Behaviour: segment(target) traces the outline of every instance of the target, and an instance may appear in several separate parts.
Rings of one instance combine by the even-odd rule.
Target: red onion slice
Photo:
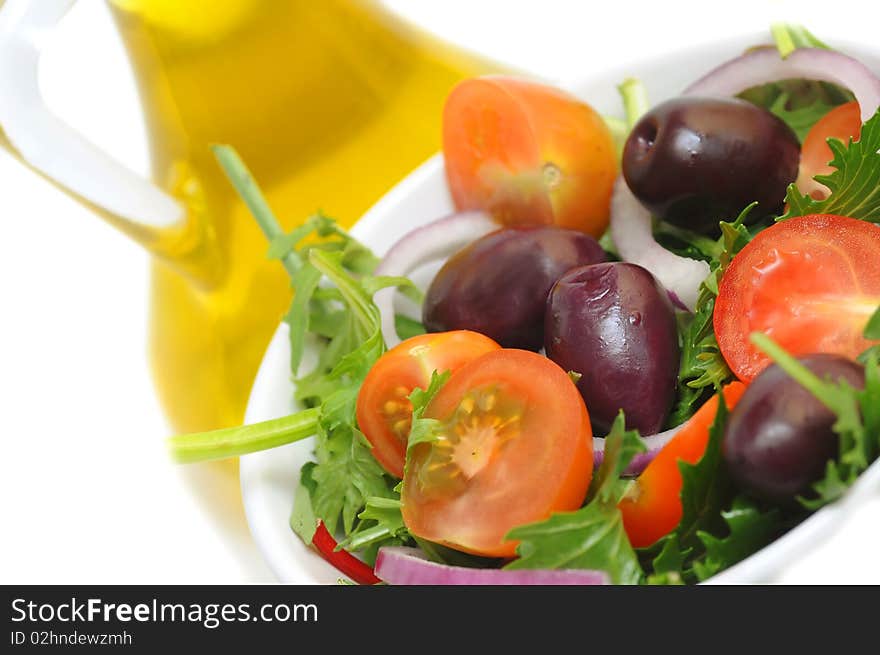
[[[654,238],[652,230],[652,219],[650,213],[633,195],[621,175],[615,185],[611,201],[611,216],[610,223],[611,235],[619,254],[623,260],[640,265],[652,273],[670,294],[674,295],[688,310],[694,310],[700,285],[709,273],[708,263],[677,255],[664,248]]]
[[[488,214],[477,211],[469,211],[450,215],[413,230],[397,241],[386,254],[375,271],[376,276],[407,276],[422,265],[448,257],[477,239],[501,227]],[[387,347],[391,348],[401,342],[395,328],[393,300],[395,292],[395,288],[387,288],[375,293],[374,300],[381,313],[383,334]]]
[[[624,471],[622,475],[639,475],[658,454],[687,423],[683,424],[662,432],[642,438],[648,448],[646,452],[635,455]],[[593,448],[594,470],[600,466],[604,458],[605,437],[593,437]]]
[[[429,561],[420,549],[404,547],[382,547],[378,553],[375,569],[376,575],[385,582],[391,585],[590,585],[603,585],[610,584],[610,579],[607,573],[602,571],[573,569],[561,570],[510,570],[469,568],[445,565]]]
[[[807,79],[829,82],[848,89],[853,93],[860,106],[862,121],[866,121],[875,114],[880,104],[880,79],[869,69],[856,59],[835,51],[815,48],[798,48],[783,60],[775,48],[765,48],[752,51],[720,65],[692,84],[684,91],[684,95],[713,95],[732,96],[756,86],[788,79]]]

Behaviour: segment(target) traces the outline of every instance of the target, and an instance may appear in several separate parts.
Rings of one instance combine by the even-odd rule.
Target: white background
[[[152,389],[145,348],[147,261],[144,252],[0,151],[0,446],[0,582],[191,583],[271,582],[271,577],[252,544],[236,502],[220,515],[209,512],[191,489],[205,487],[207,471],[196,468],[181,470],[166,460],[162,442],[168,431]],[[555,79],[568,79],[687,44],[763,29],[779,17],[806,24],[819,35],[875,42],[879,15],[875,2],[647,2],[507,1],[493,0],[441,1],[393,0],[389,5],[446,37],[518,67]],[[56,113],[136,172],[149,169],[144,131],[125,55],[100,0],[80,0],[45,52],[40,80],[47,102]],[[800,582],[859,581],[861,573],[840,563],[880,539],[880,501],[871,514],[845,525],[833,549],[824,549],[794,567],[783,580]]]

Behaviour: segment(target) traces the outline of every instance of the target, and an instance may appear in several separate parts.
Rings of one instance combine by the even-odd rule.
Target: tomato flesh
[[[831,191],[825,186],[813,179],[816,175],[828,175],[835,170],[830,164],[833,154],[827,142],[828,138],[835,138],[846,144],[851,137],[854,141],[859,139],[862,125],[859,104],[853,101],[834,108],[814,125],[802,143],[799,173],[796,184],[800,192],[817,200],[821,200],[827,197]]]
[[[817,353],[833,353],[853,359],[873,343],[863,337],[862,332],[870,316],[880,304],[880,228],[868,222],[832,215],[807,215],[778,223],[758,234],[732,261],[720,283],[713,321],[720,349],[730,368],[740,380],[751,381],[771,360],[749,341],[749,335],[756,331],[765,333],[795,356]]]
[[[460,330],[420,335],[406,340],[382,355],[367,375],[358,395],[356,409],[357,424],[371,445],[374,457],[391,475],[402,479],[407,440],[412,422],[412,406],[407,396],[416,388],[427,388],[433,372],[455,371],[468,362],[486,353],[501,348],[495,341],[479,333]]]
[[[500,76],[467,79],[455,87],[447,99],[443,116],[443,148],[448,183],[457,209],[484,209],[505,225],[552,224],[586,232],[598,238],[607,227],[611,190],[618,171],[612,135],[602,119],[589,105],[558,89],[530,81]]]
[[[457,370],[427,407],[424,416],[441,422],[434,441],[412,445],[409,452],[402,495],[404,522],[413,535],[467,552],[490,557],[512,557],[517,543],[503,539],[512,528],[548,518],[552,512],[577,509],[584,500],[592,474],[592,434],[586,407],[571,378],[548,358],[526,350],[504,349],[486,354]]]
[[[709,430],[715,419],[718,407],[718,394],[707,401],[656,456],[632,485],[619,504],[626,532],[632,545],[638,548],[649,546],[676,528],[680,523],[683,513],[681,494],[683,483],[678,462],[683,461],[694,464],[702,458],[709,441]],[[745,385],[735,382],[726,386],[723,391],[726,405],[731,410],[745,391]]]

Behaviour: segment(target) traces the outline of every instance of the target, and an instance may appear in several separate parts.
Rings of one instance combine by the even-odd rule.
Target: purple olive
[[[568,272],[554,285],[548,300],[545,327],[545,347],[548,356],[563,368],[581,374],[578,386],[587,406],[594,429],[599,434],[606,433],[620,409],[624,409],[627,427],[637,429],[644,435],[654,434],[662,428],[673,402],[679,363],[679,347],[674,311],[666,291],[648,270],[634,264],[617,262],[579,267]]]
[[[740,488],[758,498],[785,505],[800,495],[808,495],[812,484],[823,476],[828,461],[836,457],[838,450],[838,439],[832,428],[836,418],[831,411],[776,364],[772,364],[759,374],[747,388],[729,417],[724,436],[723,453],[731,477]],[[836,355],[817,354],[799,358],[799,362],[821,378],[842,379],[855,388],[864,388],[864,369],[857,363]]]
[[[625,144],[622,160],[622,172],[631,191],[653,214],[671,223],[705,233],[717,233],[719,220],[733,220],[750,202],[757,201],[760,205],[748,215],[751,222],[782,207],[787,187],[798,175],[800,145],[795,134],[781,119],[764,109],[743,100],[726,98],[679,97],[660,104],[644,115],[634,127]]]
[[[606,255],[595,239],[581,232],[548,226],[508,228],[494,232],[476,241],[451,257],[435,276],[427,292],[423,307],[423,321],[428,332],[468,329],[488,336],[503,346],[539,350],[543,342],[544,312],[549,291],[558,278],[572,267],[605,261]]]

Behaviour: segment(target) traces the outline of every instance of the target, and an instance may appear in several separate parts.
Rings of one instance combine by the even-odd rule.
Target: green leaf
[[[719,393],[718,407],[715,418],[709,432],[709,438],[704,454],[694,465],[680,460],[678,465],[682,478],[681,500],[682,504],[682,517],[674,533],[680,545],[685,548],[694,548],[696,552],[702,547],[697,537],[697,531],[712,531],[720,523],[720,511],[728,496],[729,486],[721,456],[723,434],[728,412],[723,395]]]
[[[311,474],[317,485],[312,497],[315,514],[325,522],[328,530],[332,533],[338,529],[341,520],[345,534],[350,534],[353,529],[356,516],[364,507],[368,497],[394,497],[392,489],[393,483],[372,455],[368,444],[359,431],[352,427],[351,423],[344,422],[326,431],[316,442],[315,452],[317,463]]]
[[[292,374],[296,375],[303,356],[305,339],[310,327],[310,319],[309,304],[321,278],[321,274],[312,264],[306,263],[291,276],[291,282],[294,289],[294,296],[285,320],[289,327],[290,365]]]
[[[312,504],[311,495],[315,492],[316,484],[312,476],[312,470],[316,464],[312,462],[308,462],[301,468],[300,480],[294,495],[294,503],[289,522],[291,529],[307,544],[311,544],[317,527],[317,519]]]
[[[605,440],[605,449],[603,459],[592,481],[591,487],[587,497],[589,502],[596,498],[601,502],[605,502],[616,505],[623,494],[621,488],[616,484],[624,471],[635,455],[646,452],[646,447],[637,430],[625,430],[625,415],[621,409],[616,417],[609,433]]]
[[[668,535],[659,542],[660,552],[652,559],[652,566],[653,572],[647,577],[647,584],[654,585],[680,585],[685,584],[685,577],[683,572],[691,549],[681,550],[676,535]]]
[[[880,340],[880,306],[874,313],[873,313],[864,329],[863,334],[866,339],[873,340]]]
[[[344,540],[339,543],[338,548],[353,551],[360,551],[368,548],[375,550],[382,546],[395,545],[402,545],[411,541],[409,532],[404,523],[401,510],[400,498],[374,497],[366,498],[364,510],[358,515],[359,522],[356,529]]]
[[[774,114],[786,123],[795,133],[798,139],[802,143],[813,126],[837,105],[828,102],[822,97],[817,97],[811,104],[801,107],[791,108],[792,94],[784,90],[768,108],[770,112]]]
[[[430,402],[447,382],[450,376],[450,371],[433,371],[427,389],[416,388],[409,394],[408,398],[413,408],[411,428],[407,441],[407,455],[409,455],[409,449],[416,444],[434,441],[436,437],[436,429],[440,424],[439,420],[423,418],[424,412]]]
[[[830,163],[836,170],[830,174],[816,176],[816,180],[830,189],[831,193],[825,200],[816,200],[799,192],[794,184],[789,185],[786,197],[789,209],[778,221],[809,214],[835,214],[873,222],[880,222],[880,145],[880,111],[863,124],[859,140],[854,142],[850,139],[847,146],[837,139],[829,139],[828,143],[834,156]]]
[[[600,502],[596,502],[574,512],[556,513],[545,521],[516,528],[507,535],[507,539],[521,541],[516,550],[519,556],[504,568],[510,569],[585,569],[607,571],[614,584],[638,584],[644,575],[623,527],[622,516],[615,506]]]
[[[586,569],[606,571],[614,584],[638,584],[643,576],[643,571],[623,527],[622,516],[617,506],[621,491],[617,475],[626,468],[632,456],[646,448],[635,431],[623,430],[624,421],[621,414],[615,422],[614,427],[606,439],[606,453],[597,475],[599,480],[594,489],[593,499],[581,510],[553,514],[548,520],[514,528],[505,539],[521,541],[516,549],[519,557],[507,565],[506,569]]]
[[[397,334],[402,341],[412,337],[421,335],[426,333],[426,329],[422,323],[418,321],[401,314],[395,314],[395,330]]]
[[[781,514],[776,508],[763,513],[750,499],[738,497],[734,500],[731,508],[721,513],[728,527],[728,533],[721,538],[700,530],[697,534],[705,549],[705,553],[700,559],[694,562],[693,567],[698,579],[702,581],[739,562],[769,544],[781,532]]]
[[[720,280],[735,255],[750,242],[753,236],[743,222],[758,203],[750,203],[733,222],[719,221],[721,234],[712,250],[710,273],[701,285],[696,305],[693,314],[679,314],[679,335],[681,354],[677,386],[677,399],[667,423],[668,428],[683,424],[711,396],[711,390],[720,387],[734,378],[721,352],[714,332],[713,319],[714,309]]]

